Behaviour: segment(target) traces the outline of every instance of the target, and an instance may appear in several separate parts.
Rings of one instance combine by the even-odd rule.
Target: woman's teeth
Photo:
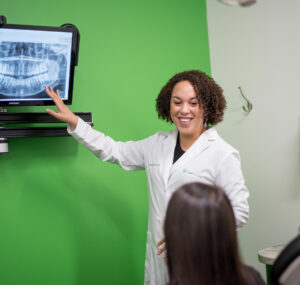
[[[188,122],[192,119],[185,119],[181,118],[180,121],[184,122]]]

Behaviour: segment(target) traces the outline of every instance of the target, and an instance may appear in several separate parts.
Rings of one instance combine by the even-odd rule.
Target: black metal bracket
[[[5,16],[1,15],[0,18],[0,26],[7,24],[7,21]]]
[[[5,124],[24,124],[47,123],[64,123],[46,113],[0,113],[0,126],[3,126],[0,129],[0,138],[10,138],[33,137],[46,137],[65,136],[69,136],[67,131],[67,127],[33,127],[6,127]],[[92,114],[89,112],[79,112],[75,114],[89,124],[93,126],[92,118]]]
[[[77,66],[78,66],[78,58],[79,52],[80,34],[78,29],[75,25],[68,23],[61,25],[61,27],[66,28],[72,30],[73,33],[74,31],[73,43],[73,44],[75,47],[76,52],[74,56],[74,65]]]

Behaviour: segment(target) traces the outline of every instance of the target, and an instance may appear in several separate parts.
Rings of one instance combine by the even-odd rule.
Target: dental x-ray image
[[[23,36],[20,40],[16,40],[23,31],[13,31],[14,36],[1,37],[4,29],[0,29],[0,105],[2,101],[50,100],[45,91],[45,86],[52,86],[55,90],[59,90],[61,98],[67,100],[69,85],[71,57],[72,37],[64,37],[63,33],[53,32],[53,33],[46,31],[43,35],[41,31],[27,31],[27,37]]]
[[[0,42],[0,98],[24,98],[37,98],[47,97],[44,91],[45,86],[52,86],[56,89],[59,89],[62,97],[64,97],[65,93],[64,83],[66,79],[67,61],[66,57],[67,53],[67,45],[36,43],[4,42]]]

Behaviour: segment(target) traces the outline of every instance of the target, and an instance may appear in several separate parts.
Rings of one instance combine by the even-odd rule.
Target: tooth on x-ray
[[[22,98],[32,96],[44,91],[45,86],[52,86],[54,89],[62,80],[66,80],[67,60],[67,46],[62,44],[37,43],[19,42],[4,42],[0,42],[0,94],[6,96]]]

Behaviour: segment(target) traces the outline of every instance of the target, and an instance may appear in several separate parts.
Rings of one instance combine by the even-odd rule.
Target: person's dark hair
[[[170,112],[170,106],[171,94],[174,87],[178,82],[185,81],[189,81],[193,86],[198,98],[199,106],[203,107],[204,111],[204,122],[209,125],[215,125],[223,120],[224,110],[226,107],[226,101],[223,95],[223,91],[220,86],[216,84],[214,80],[203,72],[196,70],[191,70],[189,71],[185,71],[177,74],[172,77],[161,90],[156,100],[156,109],[158,113],[158,117],[168,122],[171,121]]]
[[[231,205],[225,193],[219,188],[198,183],[193,183],[183,186],[174,193],[170,200],[167,210],[165,224],[165,234],[167,250],[167,261],[170,280],[169,285],[189,285],[193,284],[210,285],[247,285],[254,284],[254,281],[246,266],[242,264],[239,258],[235,219]]]

